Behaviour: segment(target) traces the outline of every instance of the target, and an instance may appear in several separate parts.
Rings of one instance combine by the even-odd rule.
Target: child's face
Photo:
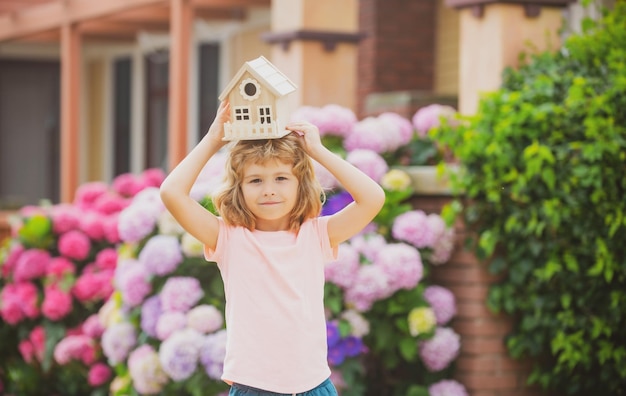
[[[293,165],[284,163],[276,160],[272,160],[263,164],[247,163],[244,168],[242,184],[242,192],[246,205],[256,218],[256,229],[263,231],[289,230],[289,215],[296,203],[298,192],[298,180],[293,173]]]

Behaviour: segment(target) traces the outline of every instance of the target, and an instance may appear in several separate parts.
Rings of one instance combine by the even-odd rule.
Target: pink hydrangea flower
[[[116,249],[109,247],[103,249],[97,253],[95,263],[98,269],[103,270],[113,270],[116,268],[118,256]]]
[[[24,360],[28,363],[32,363],[35,359],[39,362],[43,361],[45,350],[45,329],[39,325],[34,328],[30,333],[27,339],[22,340],[18,345],[18,349]]]
[[[450,321],[456,314],[456,308],[455,297],[451,291],[441,286],[431,285],[426,288],[424,292],[424,297],[433,309],[437,320],[437,324],[443,325]]]
[[[140,191],[145,188],[143,181],[136,176],[130,173],[125,173],[115,177],[112,183],[112,190],[121,195],[121,196],[132,197]]]
[[[378,154],[394,150],[399,146],[400,136],[399,130],[396,125],[385,120],[374,117],[368,117],[356,123],[353,128],[351,133],[344,141],[344,148],[349,152],[359,149],[370,150]]]
[[[442,380],[429,386],[428,391],[431,396],[468,396],[467,391],[463,385],[458,382],[454,380]]]
[[[54,358],[57,363],[61,365],[67,364],[74,359],[82,362],[87,365],[92,364],[95,360],[96,353],[95,348],[95,342],[89,337],[85,335],[69,335],[61,340],[56,346],[54,350]]]
[[[105,234],[103,226],[103,221],[105,216],[99,213],[91,211],[83,213],[80,220],[80,230],[86,235],[90,238],[94,240],[100,240],[104,239]]]
[[[394,124],[398,131],[398,138],[396,149],[403,145],[408,144],[411,140],[414,133],[414,129],[412,123],[406,118],[396,113],[392,112],[385,112],[377,116],[380,120]]]
[[[337,259],[334,261],[326,264],[324,270],[326,280],[333,283],[342,288],[349,288],[355,281],[360,265],[360,257],[358,251],[349,244],[343,243],[339,245]]]
[[[72,298],[70,294],[60,289],[57,285],[52,284],[45,287],[44,290],[44,299],[42,305],[42,314],[47,318],[54,321],[58,321],[67,315],[72,310]]]
[[[88,382],[90,386],[96,387],[100,386],[106,383],[112,376],[112,371],[110,367],[106,364],[101,362],[98,362],[91,367],[88,373]]]
[[[75,264],[65,257],[54,257],[49,260],[46,270],[46,275],[53,280],[59,280],[66,275],[73,275],[75,272]]]
[[[112,278],[114,273],[111,269],[106,271],[94,272],[88,272],[84,271],[82,275],[77,279],[72,289],[72,294],[81,302],[106,300],[113,292]]]
[[[62,234],[78,228],[80,224],[81,211],[75,206],[68,204],[58,204],[60,205],[53,206],[50,213],[53,225],[53,231],[57,234]]]
[[[142,180],[142,184],[146,187],[159,187],[162,183],[166,176],[165,172],[159,168],[151,168],[143,171],[140,177]]]
[[[94,204],[99,197],[109,191],[109,187],[106,183],[102,182],[89,182],[91,183],[86,183],[78,187],[75,195],[74,204],[76,207],[82,210],[89,210],[93,208]]]
[[[173,311],[186,312],[197,303],[204,294],[198,279],[190,277],[172,277],[167,279],[160,293],[160,298],[163,311]]]
[[[352,307],[359,312],[363,312],[369,310],[375,302],[390,295],[390,283],[388,277],[380,266],[374,265],[365,265],[360,267],[355,281],[350,288],[347,289],[344,296],[347,305]]]
[[[11,325],[15,325],[26,317],[33,319],[39,316],[38,299],[38,291],[36,286],[29,282],[20,282],[22,283],[10,284],[5,285],[0,294],[0,314],[5,322]]]
[[[96,199],[92,206],[94,211],[103,215],[108,216],[119,212],[128,206],[131,202],[129,198],[126,198],[112,192],[108,192],[103,194]]]
[[[48,251],[40,249],[29,249],[21,253],[15,265],[14,269],[13,278],[15,282],[21,282],[45,276],[47,267],[50,260],[50,255]]]
[[[17,262],[22,253],[26,250],[20,243],[13,243],[10,248],[7,256],[4,263],[0,268],[0,275],[5,278],[8,278],[11,273],[12,273]]]
[[[105,328],[100,319],[97,313],[91,315],[85,320],[81,326],[82,333],[94,339],[100,338],[103,333]]]
[[[383,247],[387,245],[387,241],[385,240],[384,236],[378,233],[370,232],[368,233],[362,233],[355,236],[350,239],[350,245],[354,248],[371,263],[376,261],[378,255]]]
[[[453,228],[447,228],[440,236],[435,243],[434,247],[430,257],[430,261],[434,264],[437,265],[445,263],[449,260],[454,249],[455,237],[455,232]]]
[[[377,258],[376,264],[382,268],[390,282],[390,286],[394,292],[400,289],[413,289],[422,278],[423,274],[423,266],[420,254],[416,248],[404,243],[387,244],[381,251]]]
[[[437,239],[439,230],[433,230],[430,225],[428,215],[424,212],[420,210],[411,210],[413,211],[406,212],[396,217],[392,226],[392,236],[398,240],[407,242],[418,248],[432,247]]]
[[[107,216],[103,221],[103,228],[106,241],[112,244],[116,244],[122,241],[121,240],[118,230],[119,216],[117,213],[112,215]]]
[[[357,118],[354,112],[349,108],[334,104],[327,104],[319,110],[320,112],[316,125],[318,127],[321,136],[331,135],[346,138],[351,134],[355,124],[358,122]]]
[[[372,150],[362,149],[356,149],[348,153],[346,160],[378,183],[380,182],[382,178],[387,172],[389,168],[386,161],[378,154]]]
[[[79,260],[83,260],[88,257],[91,247],[91,243],[88,237],[83,232],[76,230],[72,230],[60,236],[58,243],[59,252],[64,256],[71,259]]]
[[[432,104],[421,108],[416,112],[412,118],[412,122],[419,136],[425,137],[431,129],[440,125],[440,118],[443,117],[451,121],[456,111],[453,107],[437,104]]]
[[[450,328],[437,327],[434,336],[430,339],[419,342],[419,354],[427,369],[431,372],[435,372],[443,370],[458,356],[460,348],[460,336]]]

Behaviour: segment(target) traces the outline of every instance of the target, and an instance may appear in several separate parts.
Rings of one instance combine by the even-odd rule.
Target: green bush
[[[450,147],[462,165],[462,169],[453,180],[462,208],[464,219],[476,232],[477,239],[473,245],[479,257],[488,261],[492,272],[505,274],[504,281],[492,287],[487,304],[496,312],[506,312],[519,320],[505,343],[514,358],[531,357],[534,363],[528,382],[569,395],[625,395],[626,388],[626,216],[626,2],[616,2],[615,8],[598,23],[584,21],[582,34],[568,38],[558,53],[547,52],[529,57],[523,67],[505,70],[501,89],[482,98],[477,114],[460,120],[458,126],[441,127],[434,132],[435,138]]]

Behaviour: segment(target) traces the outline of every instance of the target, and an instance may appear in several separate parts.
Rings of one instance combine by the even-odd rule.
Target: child
[[[307,122],[294,122],[285,127],[293,133],[277,139],[239,141],[232,147],[226,167],[225,184],[222,190],[214,196],[214,203],[221,217],[216,217],[188,195],[205,163],[225,144],[223,123],[230,120],[230,105],[223,101],[207,134],[168,176],[161,186],[161,197],[167,208],[183,227],[204,244],[206,258],[217,263],[224,283],[226,299],[227,350],[222,379],[231,385],[230,395],[274,395],[279,394],[317,396],[337,395],[336,391],[329,379],[330,371],[327,361],[326,323],[323,303],[324,291],[324,263],[335,259],[338,245],[359,232],[372,220],[382,207],[385,197],[380,186],[363,173],[323,146],[317,127]],[[315,177],[311,157],[329,170],[353,197],[354,202],[332,216],[319,217],[323,192]]]

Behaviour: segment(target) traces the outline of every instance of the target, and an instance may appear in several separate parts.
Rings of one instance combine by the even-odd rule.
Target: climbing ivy
[[[502,88],[482,98],[476,115],[463,118],[457,126],[446,125],[433,132],[434,138],[448,146],[462,165],[462,170],[452,177],[465,222],[476,231],[475,249],[478,256],[488,262],[492,272],[504,274],[504,281],[491,287],[488,303],[492,311],[508,313],[519,320],[506,342],[510,354],[516,358],[531,357],[534,363],[528,382],[569,395],[626,395],[626,27],[626,2],[616,2],[616,6],[597,23],[585,21],[582,34],[569,37],[559,51],[529,56],[522,67],[504,71]]]

